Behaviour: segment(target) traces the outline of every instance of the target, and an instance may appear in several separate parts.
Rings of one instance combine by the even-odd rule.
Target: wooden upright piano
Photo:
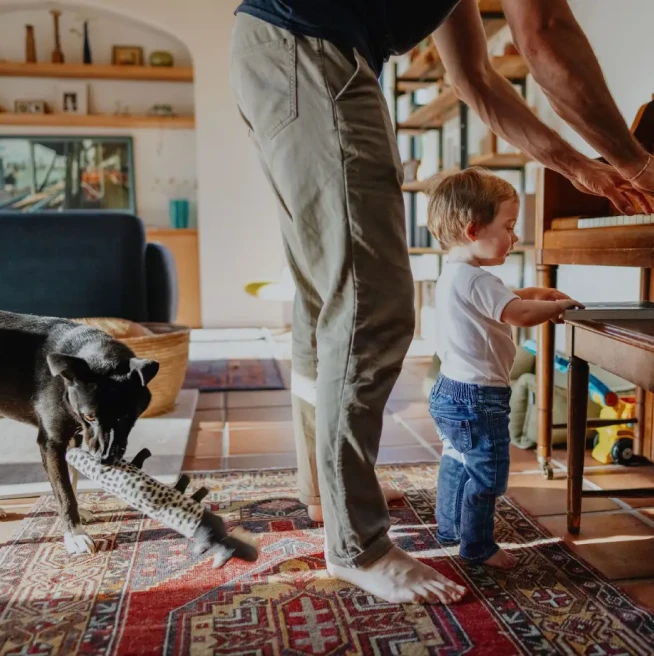
[[[640,300],[654,300],[654,215],[644,214],[621,217],[606,198],[586,194],[576,189],[563,175],[544,168],[539,171],[537,195],[536,248],[537,285],[545,287],[556,287],[558,265],[590,265],[636,267],[641,268],[640,289]],[[552,410],[554,347],[554,325],[550,322],[538,327],[537,391],[537,460],[545,477],[552,478],[551,457]],[[635,431],[635,453],[654,460],[654,394],[638,389]],[[652,100],[640,108],[630,130],[649,153],[654,153],[654,95]]]

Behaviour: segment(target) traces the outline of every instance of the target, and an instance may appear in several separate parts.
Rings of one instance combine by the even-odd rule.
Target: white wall
[[[0,11],[42,8],[47,20],[51,18],[47,10],[55,6],[69,12],[79,8],[89,11],[111,11],[123,21],[141,22],[137,33],[120,33],[120,44],[144,34],[144,27],[163,33],[169,51],[174,39],[188,47],[194,67],[195,81],[193,89],[196,118],[196,151],[193,156],[191,145],[183,143],[184,135],[166,137],[161,161],[195,159],[198,183],[198,225],[200,233],[202,302],[203,322],[205,326],[277,326],[283,323],[283,308],[279,303],[259,301],[244,294],[243,287],[249,280],[276,277],[284,264],[274,201],[258,165],[235,105],[229,85],[228,53],[233,14],[238,0],[79,0],[73,5],[65,3],[44,3],[40,0],[0,0]],[[143,154],[157,152],[157,131],[148,131],[139,148]],[[37,34],[37,54],[43,59],[52,48],[43,41],[48,35]],[[2,14],[0,57],[11,59],[4,51],[4,20],[8,14]],[[82,47],[70,45],[72,58]],[[99,45],[92,53],[100,57],[101,49]],[[24,45],[17,58],[24,58]],[[24,39],[24,29],[20,28],[20,37]],[[140,91],[146,87],[145,83],[138,85]],[[3,90],[7,78],[2,78]]]

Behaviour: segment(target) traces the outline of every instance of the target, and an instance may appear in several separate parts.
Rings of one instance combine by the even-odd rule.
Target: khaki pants
[[[390,549],[388,510],[374,470],[378,453],[384,407],[399,373],[414,332],[414,293],[406,241],[402,191],[402,168],[388,110],[377,81],[365,60],[354,51],[342,51],[325,40],[298,36],[247,15],[237,15],[231,43],[231,82],[236,101],[260,156],[261,164],[277,197],[285,251],[296,285],[293,322],[292,365],[293,411],[298,460],[298,486],[303,504],[322,504],[330,563],[346,566],[364,566],[376,560]]]

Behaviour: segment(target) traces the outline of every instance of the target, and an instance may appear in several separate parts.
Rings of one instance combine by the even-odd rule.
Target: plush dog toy
[[[204,507],[200,502],[209,492],[204,486],[188,497],[183,493],[191,480],[183,474],[173,487],[163,484],[140,470],[144,462],[152,453],[147,449],[142,449],[130,463],[121,460],[112,465],[103,465],[88,452],[80,448],[72,448],[67,451],[66,458],[69,464],[88,478],[98,483],[108,492],[123,500],[131,506],[188,538],[193,538],[196,542],[195,553],[202,553],[216,546],[216,551],[213,566],[220,567],[233,556],[249,561],[256,561],[258,557],[258,544],[252,535],[238,527],[228,534],[222,519]]]

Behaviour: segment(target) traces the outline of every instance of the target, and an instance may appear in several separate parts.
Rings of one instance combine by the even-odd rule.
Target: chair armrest
[[[147,286],[147,300],[149,320],[155,322],[174,323],[176,319],[178,310],[178,291],[177,272],[174,257],[171,251],[161,244],[148,242],[146,246],[146,257],[145,261]]]

